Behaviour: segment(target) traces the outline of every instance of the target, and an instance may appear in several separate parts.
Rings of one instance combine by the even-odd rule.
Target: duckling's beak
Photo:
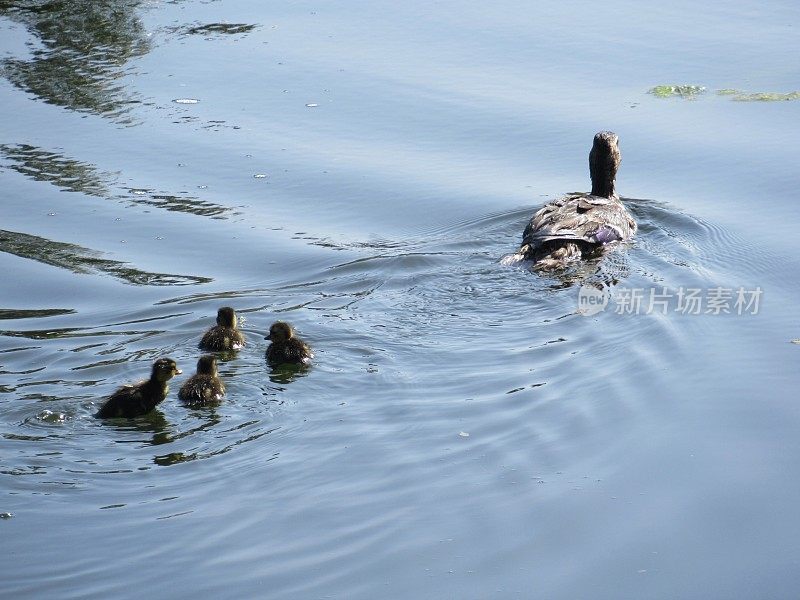
[[[264,339],[272,341],[272,334],[270,334],[266,336],[265,337]]]
[[[176,367],[175,369],[175,373],[178,374],[182,374],[182,370]]]

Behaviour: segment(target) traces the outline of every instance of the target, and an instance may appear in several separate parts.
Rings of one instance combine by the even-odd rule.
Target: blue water
[[[715,90],[786,93],[799,89],[797,51],[800,10],[795,2],[649,5],[635,2],[467,5],[454,2],[106,2],[0,2],[0,186],[0,273],[0,514],[0,596],[18,598],[196,597],[355,598],[795,598],[800,580],[798,369],[800,326],[795,308],[800,267],[793,241],[799,221],[800,101],[740,102]],[[635,242],[567,277],[546,277],[500,261],[516,248],[528,218],[546,200],[589,188],[587,158],[595,131],[618,132],[623,160],[617,187],[640,225]],[[237,308],[249,344],[219,367],[229,393],[218,407],[187,409],[176,400],[178,386],[195,370],[198,340],[223,304]],[[758,309],[727,314],[681,314],[673,296],[665,313],[618,314],[620,291],[716,290],[762,290]],[[134,421],[102,422],[91,417],[115,387],[145,377],[158,356],[172,356],[184,371],[159,409]],[[290,321],[316,352],[314,367],[293,376],[270,371],[264,360],[266,330],[277,318]],[[616,294],[604,311],[587,317],[578,313],[582,283]],[[673,83],[705,86],[696,98],[656,98],[648,89]]]

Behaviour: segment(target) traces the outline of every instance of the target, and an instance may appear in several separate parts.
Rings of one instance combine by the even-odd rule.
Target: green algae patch
[[[725,88],[716,90],[716,95],[729,97],[731,100],[739,102],[776,102],[800,100],[800,91],[794,91],[786,93],[764,92],[757,92],[753,93],[731,88]],[[688,99],[693,99],[706,92],[706,87],[695,85],[659,85],[648,90],[648,93],[658,98],[665,98],[678,97]]]
[[[800,90],[787,93],[767,93],[763,92],[755,93],[738,93],[732,96],[732,100],[742,102],[774,102],[800,100]]]
[[[653,95],[658,98],[668,98],[672,97],[691,98],[695,97],[705,92],[706,88],[702,86],[692,85],[659,85],[648,90],[648,93]]]

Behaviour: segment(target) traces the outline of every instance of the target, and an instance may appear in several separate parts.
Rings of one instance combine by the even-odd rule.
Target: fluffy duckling
[[[237,317],[233,308],[229,307],[223,307],[218,310],[217,319],[216,318],[217,325],[209,329],[203,336],[199,345],[201,349],[208,351],[228,351],[241,349],[244,345],[245,340],[243,335],[237,328]]]
[[[516,254],[511,256],[507,263],[527,259],[535,261],[534,269],[547,270],[563,268],[579,259],[600,256],[615,242],[625,241],[633,237],[638,225],[620,200],[616,190],[616,176],[621,160],[618,135],[609,131],[601,131],[594,136],[593,146],[589,155],[589,162],[592,191],[588,194],[572,194],[548,204],[535,213],[524,231],[522,245]]]
[[[150,379],[134,385],[122,386],[110,396],[106,402],[95,415],[98,418],[105,418],[120,417],[131,418],[147,414],[166,398],[168,391],[168,381],[174,376],[182,372],[177,366],[176,362],[169,358],[160,358],[154,362]]]
[[[294,331],[291,325],[285,322],[279,321],[271,324],[269,335],[264,338],[272,342],[268,348],[266,354],[267,362],[272,365],[276,365],[284,363],[309,364],[314,355],[310,348],[305,342],[294,336]]]
[[[198,361],[196,374],[189,378],[180,389],[178,395],[180,400],[191,405],[198,405],[218,402],[225,393],[225,387],[218,375],[216,357],[209,354],[201,357]]]

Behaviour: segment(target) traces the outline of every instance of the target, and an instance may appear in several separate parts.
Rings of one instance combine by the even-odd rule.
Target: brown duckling
[[[272,342],[265,353],[268,364],[275,365],[286,363],[309,364],[314,355],[310,348],[305,342],[294,336],[294,331],[291,325],[285,322],[279,321],[271,324],[269,335],[265,338]]]
[[[633,237],[637,229],[636,221],[621,202],[617,193],[615,179],[621,160],[618,135],[609,131],[602,131],[595,135],[589,161],[592,189],[590,193],[571,194],[546,205],[534,214],[524,232],[522,244],[517,253],[503,260],[508,264],[527,259],[535,261],[534,268],[540,270],[560,269],[577,260],[600,256],[616,242],[626,241]]]
[[[197,364],[197,372],[184,383],[178,394],[180,400],[187,404],[198,405],[218,402],[225,393],[225,387],[218,375],[216,357],[210,354],[201,356]]]
[[[95,415],[98,418],[107,418],[120,417],[131,418],[147,414],[166,398],[168,391],[168,381],[174,376],[182,372],[177,366],[176,362],[169,358],[160,358],[154,362],[150,379],[134,385],[122,386],[110,396],[106,402]]]
[[[208,351],[227,351],[240,349],[244,346],[245,340],[243,334],[237,328],[237,317],[233,308],[229,307],[223,307],[218,310],[216,321],[217,325],[209,329],[203,336],[199,345],[201,349]]]

